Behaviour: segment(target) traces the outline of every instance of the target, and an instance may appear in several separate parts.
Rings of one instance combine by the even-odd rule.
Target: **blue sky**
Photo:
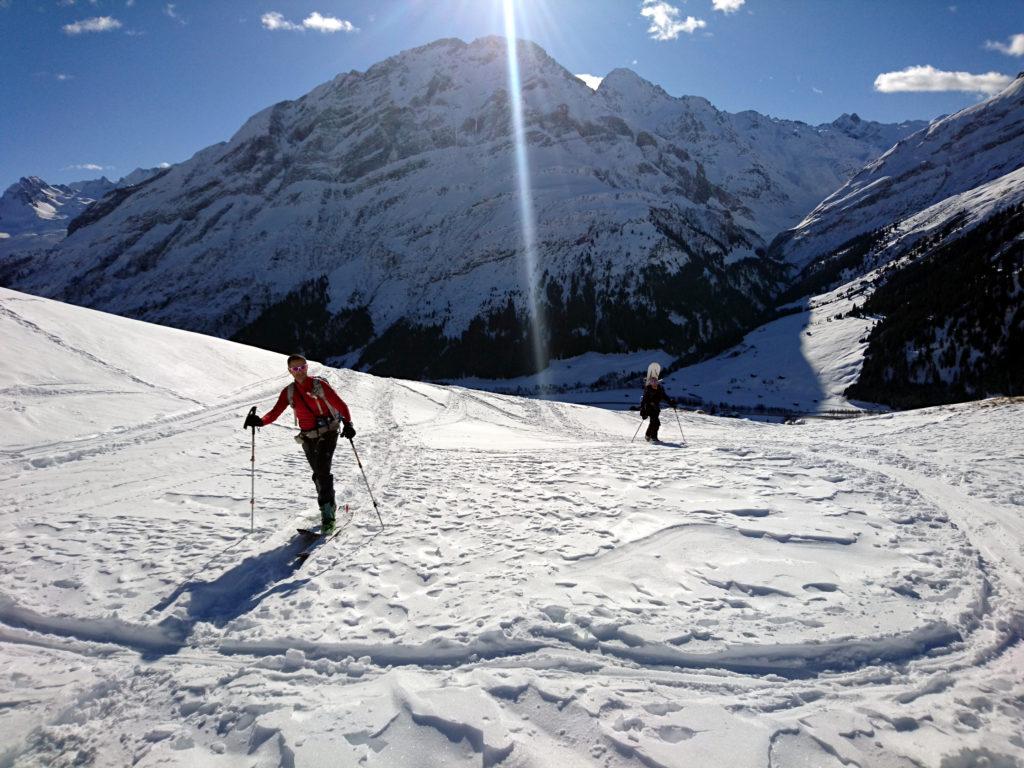
[[[182,161],[203,147],[228,138],[252,114],[277,101],[298,97],[342,71],[361,70],[400,51],[444,37],[474,38],[502,32],[501,0],[176,0],[0,0],[0,190],[23,175],[38,175],[54,183],[105,175],[115,179],[135,168]],[[537,42],[570,71],[600,77],[616,67],[628,67],[675,95],[700,95],[727,111],[750,110],[820,124],[847,112],[886,122],[932,118],[974,103],[1024,68],[1024,0],[925,1],[921,0],[516,0],[521,35]]]

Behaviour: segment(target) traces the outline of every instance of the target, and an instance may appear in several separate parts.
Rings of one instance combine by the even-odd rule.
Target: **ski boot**
[[[325,502],[320,506],[321,512],[321,531],[323,535],[329,535],[335,530],[336,522],[336,504],[333,502]]]

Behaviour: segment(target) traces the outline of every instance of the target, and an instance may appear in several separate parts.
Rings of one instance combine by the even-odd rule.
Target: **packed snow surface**
[[[777,426],[687,414],[663,419],[663,446],[631,441],[637,415],[322,369],[354,411],[357,449],[387,527],[381,530],[349,445],[339,445],[334,468],[339,499],[351,515],[341,534],[296,569],[297,525],[313,522],[310,473],[285,418],[256,434],[255,531],[249,532],[251,435],[240,427],[250,405],[266,410],[287,380],[281,355],[1,290],[0,319],[6,352],[0,385],[5,424],[0,449],[0,765],[273,766],[1020,766],[1024,752],[1024,528],[1019,473],[1024,454],[1024,403],[999,400],[835,423]]]

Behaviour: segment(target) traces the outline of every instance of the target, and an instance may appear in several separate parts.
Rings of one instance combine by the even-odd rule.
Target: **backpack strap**
[[[339,419],[339,414],[337,411],[326,397],[323,388],[324,381],[320,377],[315,377],[312,389],[312,392],[315,397],[323,401],[327,408],[333,419]]]
[[[314,398],[323,402],[333,419],[338,419],[339,415],[337,411],[326,397],[323,387],[323,380],[318,377],[313,377],[313,383],[311,393]],[[293,403],[296,386],[293,381],[287,388],[289,406],[294,409]],[[305,397],[300,390],[298,395],[308,404]],[[314,410],[310,409],[311,413]]]

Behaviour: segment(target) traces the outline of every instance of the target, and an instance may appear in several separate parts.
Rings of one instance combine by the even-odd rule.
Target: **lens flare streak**
[[[543,372],[547,365],[545,320],[537,296],[538,286],[536,236],[536,226],[528,160],[517,46],[515,10],[514,0],[503,0],[504,24],[507,45],[509,96],[515,152],[515,165],[526,283],[532,336],[532,346],[535,368],[538,373],[538,386],[542,387]]]

